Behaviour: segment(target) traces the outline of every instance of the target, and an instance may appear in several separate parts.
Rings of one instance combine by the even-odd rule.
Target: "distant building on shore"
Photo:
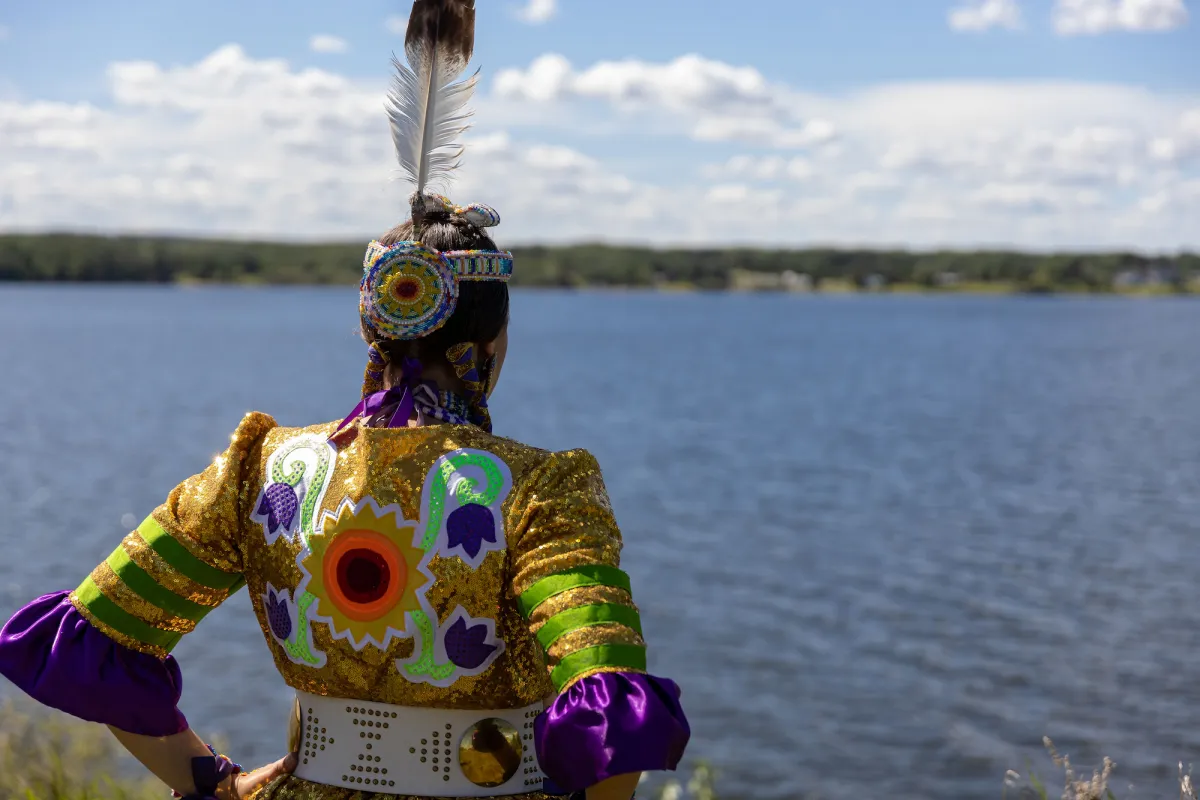
[[[747,270],[735,269],[730,272],[729,279],[729,288],[734,291],[767,292],[790,292],[801,293],[813,291],[813,282],[811,276],[795,272],[790,270],[779,273],[758,272]]]
[[[1165,259],[1150,262],[1143,267],[1136,269],[1128,269],[1118,272],[1113,278],[1112,285],[1115,290],[1146,289],[1158,289],[1178,285],[1181,280],[1180,272],[1177,265],[1173,261]]]
[[[782,287],[785,291],[794,292],[811,292],[813,288],[813,282],[811,277],[807,274],[802,274],[787,270],[782,273],[781,278]]]

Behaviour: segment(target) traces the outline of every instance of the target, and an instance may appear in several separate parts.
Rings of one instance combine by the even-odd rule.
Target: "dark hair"
[[[415,358],[427,366],[449,362],[445,352],[458,344],[491,342],[500,335],[509,319],[509,293],[507,284],[501,281],[462,281],[459,285],[459,295],[455,311],[442,327],[424,337],[413,340],[379,340],[378,345],[387,355],[392,365],[399,365],[405,357]],[[430,212],[426,216],[421,234],[422,243],[441,251],[468,250],[498,250],[497,245],[482,229],[446,212]],[[411,221],[406,221],[391,230],[378,240],[385,245],[411,240],[413,228]],[[367,342],[376,342],[374,334],[364,326],[362,333]]]

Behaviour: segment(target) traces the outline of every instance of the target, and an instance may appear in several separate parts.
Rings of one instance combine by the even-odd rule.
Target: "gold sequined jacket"
[[[7,664],[28,657],[38,625],[72,610],[117,647],[160,664],[173,663],[168,653],[212,610],[245,586],[274,664],[287,685],[313,695],[446,709],[506,709],[547,701],[551,709],[539,719],[538,756],[557,793],[577,790],[613,774],[675,767],[688,738],[675,684],[646,675],[645,645],[628,578],[619,568],[621,537],[596,460],[587,451],[546,452],[460,424],[395,429],[353,425],[331,442],[337,423],[281,429],[270,416],[251,412],[239,425],[228,448],[203,472],[183,482],[74,592],[34,614],[32,603],[0,632],[0,670],[40,700],[85,718],[121,724],[45,689],[49,677],[24,674]],[[267,788],[262,797],[348,798],[356,793],[288,777]],[[622,701],[647,719],[597,725],[594,714]],[[150,734],[168,733],[172,723],[145,718],[134,723]]]

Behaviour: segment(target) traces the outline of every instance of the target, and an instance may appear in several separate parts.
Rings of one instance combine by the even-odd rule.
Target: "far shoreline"
[[[864,288],[842,285],[804,290],[725,287],[707,287],[675,283],[667,285],[617,284],[580,284],[574,285],[512,284],[513,291],[530,292],[595,294],[716,295],[808,297],[930,297],[1089,298],[1154,299],[1199,297],[1200,289],[1162,287],[1122,289],[1102,291],[1080,287],[1059,287],[1027,289],[1014,284],[997,282],[993,284],[979,283],[955,287],[930,287],[917,284],[900,284],[877,288]],[[117,280],[0,280],[0,291],[7,287],[45,287],[113,289],[138,287],[180,289],[211,289],[232,288],[254,290],[289,289],[355,289],[354,284],[327,282],[275,282],[247,280],[219,281],[185,277],[174,281]]]
[[[1153,297],[1200,294],[1200,253],[1182,251],[1171,255],[1130,252],[1029,252],[997,250],[948,250],[930,251],[821,248],[768,250],[740,247],[690,250],[594,244],[513,247],[511,252],[519,265],[512,282],[513,287],[675,293],[726,291],[827,295],[1080,295]],[[190,286],[357,286],[362,273],[363,247],[352,243],[277,243],[143,236],[104,236],[81,234],[0,234],[0,283],[144,284]]]

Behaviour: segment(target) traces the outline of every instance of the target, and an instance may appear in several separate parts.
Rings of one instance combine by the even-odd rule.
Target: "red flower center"
[[[329,601],[347,618],[358,621],[373,621],[387,614],[401,598],[407,587],[409,569],[404,556],[395,544],[376,531],[354,529],[339,532],[329,545],[323,558],[324,585]]]
[[[398,299],[405,301],[410,301],[415,299],[419,294],[421,287],[419,281],[410,278],[395,281],[393,292]]]
[[[345,597],[353,603],[368,604],[381,599],[388,591],[390,580],[390,569],[382,555],[372,550],[356,548],[345,553],[338,561],[336,580]]]

